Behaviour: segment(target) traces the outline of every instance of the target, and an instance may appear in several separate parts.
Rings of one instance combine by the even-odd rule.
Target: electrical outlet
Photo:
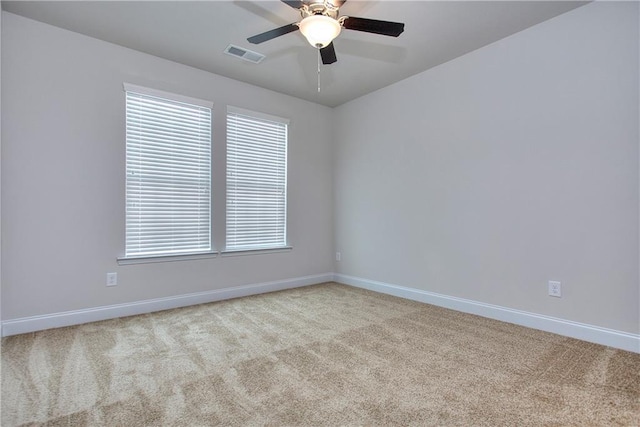
[[[336,252],[336,261],[339,261],[337,262],[341,261],[341,252]]]
[[[117,273],[115,272],[110,272],[112,273],[107,273],[106,286],[117,286]]]
[[[548,281],[548,295],[550,296],[557,297],[561,297],[561,282],[557,281]]]

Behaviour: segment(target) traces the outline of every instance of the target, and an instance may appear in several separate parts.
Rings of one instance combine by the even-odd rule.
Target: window
[[[211,252],[211,103],[204,101],[125,84],[126,102],[126,258],[165,256]]]
[[[282,248],[286,247],[286,201],[287,167],[287,139],[288,121],[283,119],[229,107],[227,115],[227,175],[226,250],[231,251]]]

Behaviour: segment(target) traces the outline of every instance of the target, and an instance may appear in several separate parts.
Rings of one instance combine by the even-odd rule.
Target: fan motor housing
[[[323,2],[315,2],[307,4],[300,8],[301,14],[303,18],[314,15],[322,15],[337,19],[339,14],[339,7],[335,6],[329,1],[325,1]]]

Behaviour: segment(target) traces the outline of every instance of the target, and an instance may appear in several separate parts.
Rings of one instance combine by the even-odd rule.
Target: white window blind
[[[226,249],[231,251],[276,248],[286,247],[286,198],[287,176],[287,136],[288,124],[286,120],[229,107],[227,117],[227,174]]]
[[[126,84],[126,257],[139,257],[192,254],[211,251],[211,103]]]

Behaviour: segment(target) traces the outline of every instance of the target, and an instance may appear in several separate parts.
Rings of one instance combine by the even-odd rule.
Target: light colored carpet
[[[28,425],[75,426],[336,425],[435,425],[485,426],[569,425],[640,425],[640,355],[341,285],[331,283],[275,293],[11,337],[2,340],[2,426]]]

